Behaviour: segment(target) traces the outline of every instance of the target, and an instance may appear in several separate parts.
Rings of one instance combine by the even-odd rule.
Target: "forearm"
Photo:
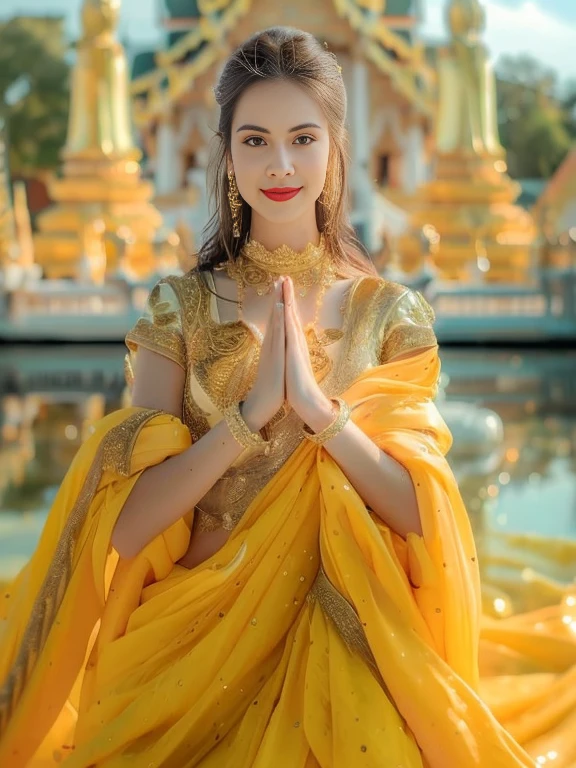
[[[375,444],[359,427],[349,420],[343,429],[334,437],[324,443],[324,447],[342,469],[351,483],[366,505],[389,527],[404,538],[410,531],[421,535],[422,531],[415,490],[410,474],[402,465]],[[334,417],[327,402],[316,407],[315,415],[306,420],[315,433],[327,427]]]
[[[238,442],[233,438],[225,421],[222,421],[184,452],[144,471],[134,486],[121,512],[112,536],[112,544],[122,557],[133,557],[157,536],[190,511],[211,488],[243,451]]]

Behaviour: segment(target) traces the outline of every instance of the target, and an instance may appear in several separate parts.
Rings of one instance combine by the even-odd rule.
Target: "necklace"
[[[291,277],[296,291],[303,298],[313,286],[318,288],[313,320],[305,328],[316,326],[324,295],[328,287],[334,282],[336,275],[326,248],[323,234],[320,234],[320,241],[317,246],[309,242],[303,251],[297,252],[285,244],[271,251],[255,240],[251,240],[244,245],[236,259],[225,264],[226,273],[238,284],[238,311],[241,319],[246,286],[253,287],[259,296],[270,293],[276,280],[282,275]]]
[[[326,248],[323,233],[317,246],[310,242],[303,251],[298,252],[283,244],[271,252],[256,240],[251,240],[244,245],[236,259],[226,263],[225,268],[229,276],[236,281],[238,288],[238,316],[243,321],[243,306],[246,286],[253,287],[259,296],[270,293],[273,288],[275,280],[282,275],[292,278],[296,292],[304,298],[312,287],[317,288],[317,293],[313,318],[303,329],[308,343],[313,369],[319,381],[327,374],[331,367],[331,361],[323,347],[342,337],[341,331],[322,332],[319,337],[316,330],[324,295],[328,288],[335,280],[337,276]]]
[[[255,240],[251,240],[244,245],[236,259],[228,262],[225,266],[228,275],[235,280],[243,290],[247,286],[253,287],[258,295],[269,294],[277,278],[282,275],[292,277],[296,291],[304,298],[311,287],[324,284],[328,285],[334,280],[334,273],[330,263],[330,258],[325,246],[324,237],[321,233],[319,245],[309,243],[303,251],[297,252],[285,244],[271,251]]]

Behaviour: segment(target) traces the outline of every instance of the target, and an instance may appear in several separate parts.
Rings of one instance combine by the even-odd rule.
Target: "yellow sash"
[[[468,519],[446,458],[452,439],[433,402],[439,371],[438,353],[434,350],[365,372],[344,395],[353,408],[353,420],[383,449],[408,468],[417,492],[424,536],[397,537],[371,513],[326,451],[303,443],[252,503],[225,546],[209,560],[190,571],[175,564],[188,548],[189,528],[181,519],[130,561],[120,561],[109,545],[112,530],[128,494],[143,470],[190,446],[189,431],[174,417],[141,409],[123,409],[103,419],[76,457],[54,503],[37,551],[6,593],[0,642],[0,766],[56,765],[64,758],[68,766],[200,766],[204,768],[377,768],[400,765],[406,768],[508,768],[535,764],[497,721],[477,694],[480,593],[476,553]]]

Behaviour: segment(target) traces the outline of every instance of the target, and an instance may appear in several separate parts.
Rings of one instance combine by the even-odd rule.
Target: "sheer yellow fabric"
[[[503,728],[477,693],[480,592],[475,549],[468,518],[445,458],[451,437],[432,401],[440,367],[436,349],[365,372],[344,395],[353,408],[353,419],[374,441],[408,468],[417,492],[424,533],[402,541],[372,515],[325,450],[303,443],[253,502],[223,549],[192,572],[174,564],[188,547],[189,529],[181,520],[131,561],[120,561],[110,547],[110,534],[126,497],[142,470],[189,446],[189,433],[176,418],[128,408],[105,418],[77,456],[57,497],[36,554],[8,591],[3,610],[0,766],[54,766],[64,760],[70,768],[139,766],[181,768],[392,768],[503,768],[534,765],[534,761]],[[576,764],[574,739],[576,643],[565,618],[575,598],[568,594],[557,611],[486,625],[485,642],[497,649],[492,658],[500,676],[507,658],[516,666],[530,659],[534,673],[482,681],[481,691],[534,757],[555,753],[552,765],[567,768]],[[69,566],[63,571],[55,555],[65,540],[71,553]],[[47,611],[33,601],[40,595],[53,607]],[[30,632],[29,613],[42,619]],[[117,452],[102,460],[102,445]],[[72,535],[66,524],[77,514]],[[96,483],[91,494],[86,492],[86,482]]]

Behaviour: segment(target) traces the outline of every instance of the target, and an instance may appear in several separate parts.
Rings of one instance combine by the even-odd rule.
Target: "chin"
[[[253,210],[264,219],[279,224],[285,224],[293,221],[300,220],[305,216],[308,211],[309,206],[299,201],[299,205],[290,205],[291,201],[276,203],[270,200],[268,205],[253,206]]]

